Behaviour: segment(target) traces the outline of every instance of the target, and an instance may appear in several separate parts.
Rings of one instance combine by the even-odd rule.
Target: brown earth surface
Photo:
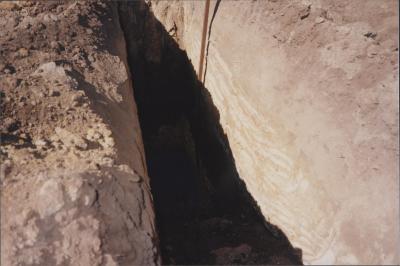
[[[0,3],[0,58],[1,120],[1,265],[111,265],[154,264],[159,261],[155,239],[154,218],[141,138],[126,60],[124,41],[114,4],[97,1],[40,1],[34,2],[6,1]]]
[[[303,259],[306,264],[394,264],[399,262],[399,159],[398,50],[398,2],[369,0],[229,1],[211,0],[205,62],[204,85],[196,77],[204,10],[204,1],[142,1],[71,0],[67,1],[0,1],[0,57],[1,145],[0,152],[1,210],[1,265],[84,265],[225,264],[301,264]]]

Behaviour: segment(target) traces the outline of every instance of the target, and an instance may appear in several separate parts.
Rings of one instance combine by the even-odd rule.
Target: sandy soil
[[[398,1],[355,0],[247,1],[212,1],[210,7],[210,27],[205,85],[221,115],[221,124],[229,139],[239,174],[260,206],[265,217],[284,231],[293,245],[303,250],[304,263],[309,264],[395,264],[400,263],[399,206],[399,98],[398,40],[399,24]],[[157,18],[186,51],[194,66],[198,68],[203,20],[204,1],[177,1],[171,2],[153,0],[152,8]]]

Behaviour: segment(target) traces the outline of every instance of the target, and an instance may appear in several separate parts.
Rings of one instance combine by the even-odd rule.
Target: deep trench
[[[207,90],[197,78],[192,65],[185,52],[181,50],[176,42],[154,16],[147,5],[142,2],[125,2],[119,4],[120,23],[125,35],[129,64],[145,149],[146,158],[155,208],[160,250],[163,264],[301,264],[301,251],[292,247],[287,238],[278,228],[265,221],[256,204],[239,177],[227,138],[219,122],[219,114]]]

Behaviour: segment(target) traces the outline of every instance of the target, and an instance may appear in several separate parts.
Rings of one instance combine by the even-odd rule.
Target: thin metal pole
[[[203,79],[203,68],[204,54],[206,38],[207,30],[208,18],[209,12],[210,0],[206,0],[205,7],[203,25],[202,36],[201,41],[201,45],[199,63],[199,69],[198,78],[201,82],[205,82],[201,79]]]

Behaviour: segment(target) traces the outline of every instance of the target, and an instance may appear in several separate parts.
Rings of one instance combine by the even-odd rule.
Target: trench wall
[[[398,17],[396,1],[211,1],[206,62],[205,84],[220,112],[221,125],[228,137],[240,176],[259,205],[265,217],[284,231],[294,246],[302,249],[304,262],[308,264],[382,264],[399,263],[399,200],[398,137]],[[187,52],[194,66],[198,68],[204,1],[151,1],[152,11],[171,34]]]
[[[124,35],[121,28],[116,2],[102,1],[1,1],[0,6],[0,56],[1,146],[0,150],[1,214],[1,265],[159,265],[160,261],[152,200],[140,127],[133,93],[132,82],[128,65]]]

